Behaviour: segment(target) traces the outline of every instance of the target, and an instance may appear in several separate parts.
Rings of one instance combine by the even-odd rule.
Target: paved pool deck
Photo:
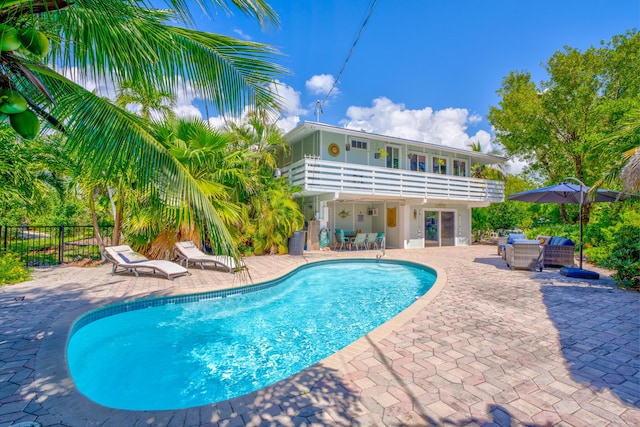
[[[378,251],[341,252],[313,251],[301,256],[266,256],[245,258],[251,277],[191,267],[192,274],[170,281],[161,276],[119,274],[112,277],[109,265],[87,268],[65,266],[36,270],[31,282],[0,287],[0,427],[35,422],[43,426],[503,426],[640,426],[640,293],[617,289],[604,270],[599,281],[563,277],[556,268],[538,272],[508,270],[492,245],[386,251],[384,258],[422,262],[439,272],[434,289],[397,317],[336,354],[287,379],[259,391],[221,403],[175,411],[129,411],[109,409],[92,402],[76,390],[66,368],[64,351],[71,324],[83,313],[106,304],[143,297],[202,292],[273,279],[307,262],[346,257],[375,257]]]

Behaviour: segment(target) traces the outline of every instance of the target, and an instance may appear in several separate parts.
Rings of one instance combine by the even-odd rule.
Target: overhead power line
[[[353,43],[343,63],[341,68],[333,82],[331,89],[327,93],[323,101],[317,101],[316,109],[316,113],[317,117],[320,117],[318,113],[322,113],[322,108],[321,104],[326,103],[329,97],[334,90],[340,78],[344,71],[349,60],[352,55],[355,48],[372,14],[376,4],[378,0],[373,0],[367,15],[363,22]]]

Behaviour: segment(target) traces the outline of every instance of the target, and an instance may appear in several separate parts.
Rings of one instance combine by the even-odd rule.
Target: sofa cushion
[[[526,236],[523,234],[512,233],[508,235],[507,244],[511,244],[515,241],[514,240],[522,239],[526,239]]]
[[[558,236],[552,236],[548,244],[551,245],[555,245],[557,242],[559,238]]]
[[[572,240],[568,239],[565,239],[562,244],[562,245],[567,246],[575,246],[575,244]]]

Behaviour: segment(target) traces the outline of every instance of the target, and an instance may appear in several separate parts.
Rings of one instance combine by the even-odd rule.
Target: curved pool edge
[[[426,267],[434,271],[436,275],[436,279],[433,285],[426,293],[405,309],[389,320],[337,352],[316,363],[328,368],[344,373],[348,372],[348,365],[359,355],[371,348],[374,343],[378,343],[388,336],[395,330],[401,326],[411,321],[419,312],[430,304],[439,294],[444,288],[447,282],[447,277],[446,273],[443,269],[419,262],[413,261],[405,261],[411,263]]]
[[[117,419],[124,423],[136,417],[142,422],[152,425],[162,425],[161,420],[171,420],[170,414],[187,414],[197,408],[206,408],[210,411],[226,413],[231,402],[244,402],[253,398],[258,399],[262,390],[279,387],[286,382],[298,383],[293,379],[319,366],[345,373],[348,364],[363,351],[372,346],[369,340],[378,341],[384,338],[400,325],[406,323],[437,296],[447,283],[446,273],[441,269],[422,262],[405,260],[398,258],[389,258],[383,261],[412,263],[433,270],[436,274],[436,280],[429,291],[404,310],[382,325],[332,355],[301,371],[276,383],[243,396],[224,401],[187,409],[142,411],[114,409],[99,404],[88,398],[77,389],[69,371],[66,354],[66,348],[76,320],[80,317],[105,305],[122,303],[144,297],[138,294],[107,298],[99,303],[87,301],[86,305],[66,312],[55,320],[43,340],[35,362],[35,379],[31,391],[36,394],[38,403],[48,410],[54,425],[70,418],[79,426],[105,425],[105,420],[109,420],[113,425],[119,425]],[[293,274],[301,268],[313,264],[332,261],[375,260],[370,258],[326,258],[289,267],[287,271],[280,273],[278,279]],[[180,292],[179,284],[171,283],[164,291],[167,296],[179,296],[193,293]],[[304,387],[299,392],[307,393]],[[241,287],[253,286],[257,284],[249,284]],[[278,280],[276,278],[265,281]],[[70,409],[73,415],[68,414]]]

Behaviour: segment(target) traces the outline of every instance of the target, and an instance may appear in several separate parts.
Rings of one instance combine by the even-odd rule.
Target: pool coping
[[[335,353],[291,376],[259,390],[225,401],[190,408],[171,410],[128,410],[109,408],[92,401],[78,390],[70,375],[66,353],[66,347],[72,333],[76,320],[99,307],[90,303],[75,310],[65,312],[51,324],[51,329],[44,335],[35,362],[35,379],[30,389],[37,394],[36,401],[54,418],[67,420],[66,409],[74,414],[73,418],[79,426],[104,425],[105,421],[126,420],[136,416],[150,420],[166,419],[169,414],[200,408],[216,408],[224,406],[228,403],[239,402],[258,398],[259,392],[292,380],[301,373],[316,366],[335,370],[341,373],[347,372],[349,363],[362,352],[371,347],[371,342],[378,342],[387,336],[400,326],[408,322],[422,309],[437,297],[447,283],[446,273],[441,269],[419,261],[394,260],[423,266],[436,272],[436,279],[429,291],[404,310],[386,322]],[[116,303],[123,303],[139,298],[130,296],[125,298],[113,298],[99,302],[100,307]],[[295,272],[301,266],[294,266],[278,277],[283,278]],[[327,260],[308,262],[305,266],[327,262]],[[273,279],[257,284],[238,287],[261,285],[278,279]],[[190,294],[166,295],[169,296],[185,296]],[[352,258],[358,261],[371,258]],[[343,257],[340,261],[350,259]],[[303,394],[307,390],[299,390]]]

